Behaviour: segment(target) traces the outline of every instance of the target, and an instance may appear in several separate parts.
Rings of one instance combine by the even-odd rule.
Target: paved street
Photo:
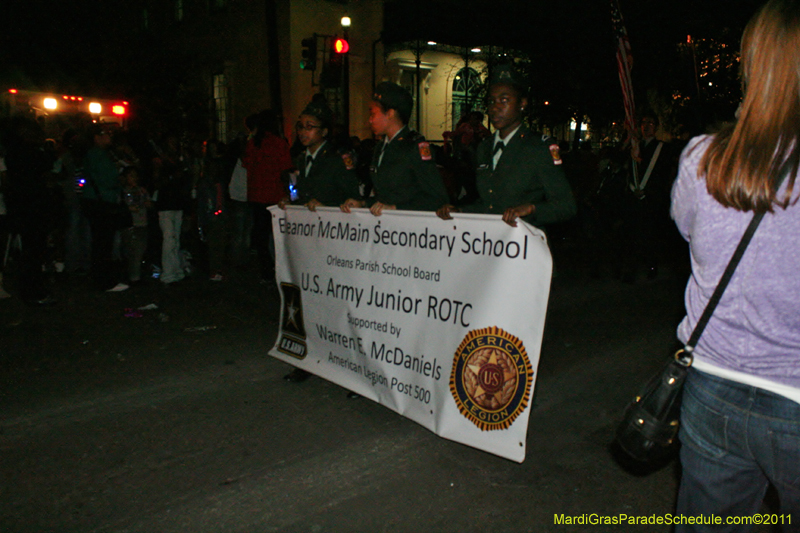
[[[254,273],[243,270],[221,284],[193,278],[167,289],[153,282],[121,294],[96,294],[88,289],[86,280],[55,282],[54,290],[61,303],[50,309],[28,308],[15,299],[0,302],[0,532],[434,532],[669,531],[667,526],[556,526],[554,515],[663,515],[673,511],[677,474],[674,464],[645,477],[622,469],[607,450],[621,409],[634,391],[666,359],[682,309],[683,281],[672,275],[630,286],[608,279],[595,280],[557,260],[540,366],[529,426],[527,459],[521,465],[447,440],[369,400],[349,400],[344,389],[316,377],[297,385],[281,380],[289,366],[266,355],[276,335],[278,309],[277,291],[256,283]],[[125,318],[125,309],[156,304],[139,318]]]

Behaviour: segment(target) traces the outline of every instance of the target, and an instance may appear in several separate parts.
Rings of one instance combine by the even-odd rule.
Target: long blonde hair
[[[769,0],[749,23],[743,34],[741,54],[744,96],[737,122],[721,130],[714,138],[700,163],[700,173],[705,176],[709,193],[723,205],[743,211],[772,211],[775,204],[785,208],[790,204],[800,157],[798,142],[800,135],[800,0]],[[778,200],[776,183],[785,161],[789,163],[790,171],[786,196]]]

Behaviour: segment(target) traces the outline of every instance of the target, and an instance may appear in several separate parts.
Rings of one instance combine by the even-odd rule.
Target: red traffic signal
[[[348,41],[342,38],[336,38],[333,43],[333,49],[335,53],[340,54],[346,54],[349,50],[349,45]]]

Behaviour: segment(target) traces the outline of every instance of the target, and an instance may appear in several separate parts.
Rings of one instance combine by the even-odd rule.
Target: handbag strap
[[[765,211],[755,213],[749,224],[713,293],[683,350],[676,355],[676,359],[687,365],[691,364],[691,353],[698,342],[714,311],[720,300],[748,246],[757,228],[764,217]],[[783,164],[779,172],[779,178],[776,184],[776,190],[780,189],[783,182],[788,173],[787,167],[793,162],[794,158],[790,157]]]
[[[708,302],[701,316],[684,348],[687,352],[691,352],[699,340],[713,313],[733,275],[735,270],[739,263],[757,228],[764,216],[765,212],[757,212],[753,217],[739,243],[720,280],[714,292]]]

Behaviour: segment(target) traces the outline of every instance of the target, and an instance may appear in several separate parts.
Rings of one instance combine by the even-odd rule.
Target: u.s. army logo
[[[281,352],[299,359],[303,359],[307,355],[306,334],[304,325],[300,286],[283,282],[282,281],[281,288],[283,299],[283,306],[281,318],[281,337],[277,345],[277,349]]]
[[[450,380],[450,390],[461,413],[479,428],[484,431],[507,429],[528,405],[533,379],[533,371],[525,349],[521,340],[497,327],[489,327],[469,332],[459,346],[455,354]]]

